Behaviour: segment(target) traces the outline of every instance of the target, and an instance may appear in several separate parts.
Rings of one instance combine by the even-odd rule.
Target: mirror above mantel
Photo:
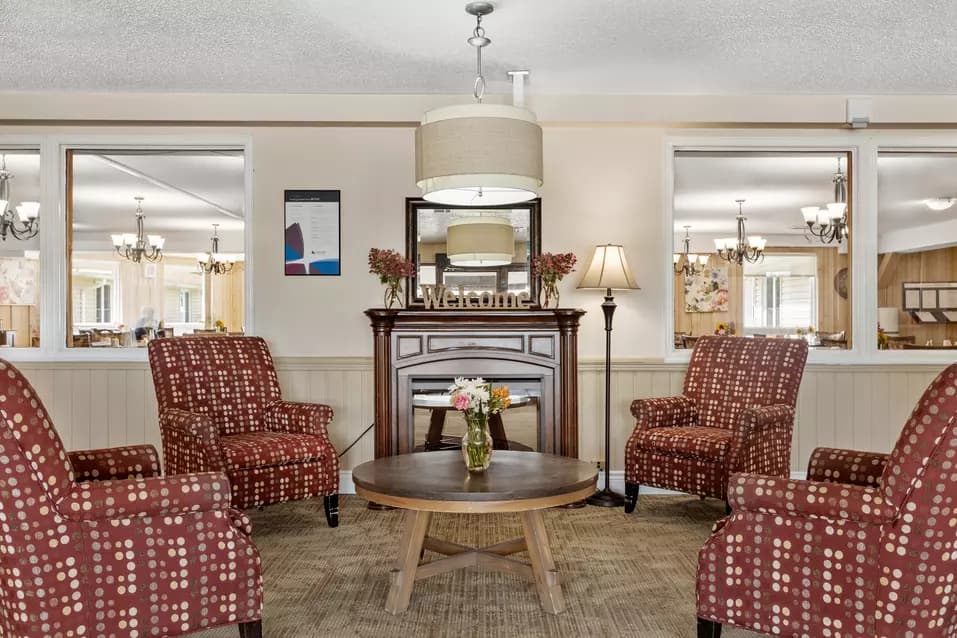
[[[440,205],[417,198],[408,198],[406,209],[406,256],[415,263],[416,272],[406,289],[407,308],[423,307],[422,285],[444,285],[457,293],[527,293],[532,300],[538,299],[538,281],[531,274],[531,260],[540,254],[541,203],[539,199],[508,206],[478,208]]]

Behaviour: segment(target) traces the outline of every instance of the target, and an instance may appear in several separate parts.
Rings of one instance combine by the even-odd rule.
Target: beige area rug
[[[636,513],[590,507],[574,510],[550,510],[544,513],[556,563],[563,577],[566,612],[555,617],[542,612],[533,585],[508,575],[469,568],[416,582],[408,612],[396,617],[384,611],[388,580],[402,526],[402,511],[369,511],[357,496],[341,498],[341,527],[327,528],[320,500],[278,505],[252,512],[254,540],[261,550],[265,573],[264,637],[268,638],[360,636],[429,637],[475,636],[484,638],[577,636],[688,637],[695,636],[694,579],[698,550],[708,536],[712,522],[723,514],[724,503],[691,497],[641,496]],[[517,515],[473,515],[435,514],[430,534],[468,545],[487,545],[522,533]],[[231,626],[194,634],[194,638],[237,638],[238,630]],[[750,638],[756,634],[726,629],[726,638]],[[426,559],[439,557],[427,551]]]

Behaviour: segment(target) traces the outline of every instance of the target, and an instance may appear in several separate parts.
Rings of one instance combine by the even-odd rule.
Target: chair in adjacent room
[[[327,428],[333,417],[333,410],[327,405],[282,401],[276,370],[265,341],[257,337],[223,337],[184,336],[149,341],[148,350],[158,405],[166,474],[219,470],[227,474],[231,484],[233,504],[242,509],[323,495],[326,516],[330,527],[338,526],[339,457],[328,437]]]
[[[727,484],[730,473],[746,471],[784,477],[790,474],[791,443],[796,400],[807,357],[807,341],[795,339],[755,339],[721,336],[702,336],[697,339],[684,380],[683,395],[676,397],[635,400],[630,407],[637,423],[625,447],[626,513],[634,511],[640,486],[645,485],[727,500]]]
[[[822,448],[813,451],[806,480],[791,480],[752,474],[732,475],[729,491],[734,514],[720,521],[699,555],[697,583],[698,636],[718,638],[723,623],[777,636],[840,636],[850,638],[944,637],[957,635],[957,570],[953,564],[957,550],[957,375],[957,363],[941,373],[920,398],[890,455]]]
[[[19,371],[0,359],[0,629],[0,636],[178,636],[222,625],[239,624],[241,638],[261,637],[262,583],[260,556],[249,537],[250,523],[243,513],[231,508],[228,479],[222,472],[160,477],[157,451],[148,445],[67,453],[38,395]]]

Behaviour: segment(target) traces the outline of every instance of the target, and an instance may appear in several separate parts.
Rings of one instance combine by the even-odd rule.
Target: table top
[[[447,394],[429,394],[423,393],[413,395],[412,403],[413,407],[433,409],[453,409],[451,403],[451,395]],[[511,402],[508,408],[524,406],[530,402],[530,395],[511,395]]]
[[[484,473],[470,474],[466,469],[461,450],[451,450],[408,454],[381,458],[361,464],[353,470],[352,478],[359,495],[382,504],[421,510],[477,512],[490,511],[522,511],[572,503],[589,495],[596,489],[597,471],[594,465],[576,459],[534,452],[498,450],[493,451],[491,465]]]

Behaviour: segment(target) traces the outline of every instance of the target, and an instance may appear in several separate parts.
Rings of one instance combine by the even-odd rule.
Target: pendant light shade
[[[427,201],[449,205],[491,206],[518,203],[536,198],[542,185],[542,130],[533,113],[527,109],[505,105],[477,103],[438,108],[426,113],[415,135],[416,184]]]
[[[509,221],[499,217],[467,217],[453,220],[448,226],[446,244],[448,259],[453,266],[478,267],[500,266],[511,264],[514,252],[514,230]]]

